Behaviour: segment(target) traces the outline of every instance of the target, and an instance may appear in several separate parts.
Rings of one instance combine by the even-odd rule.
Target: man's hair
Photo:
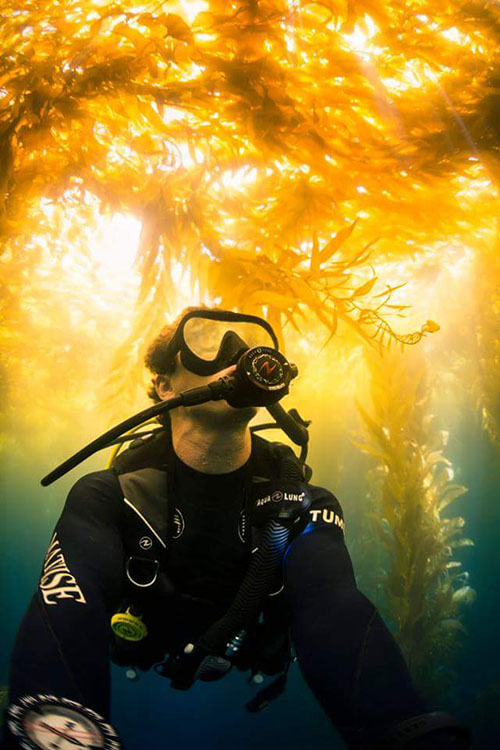
[[[179,324],[182,319],[188,312],[199,309],[216,310],[221,308],[200,305],[186,307],[175,319],[173,322],[165,326],[151,343],[147,350],[144,361],[145,365],[154,375],[171,375],[175,372],[177,365],[177,353],[172,356],[169,350],[169,346]],[[161,401],[157,393],[153,376],[148,391],[148,395],[153,401],[157,402]]]

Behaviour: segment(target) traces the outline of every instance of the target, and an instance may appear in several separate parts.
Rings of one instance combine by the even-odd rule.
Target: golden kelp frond
[[[373,277],[387,289],[405,281],[384,278],[382,262],[427,253],[441,254],[447,241],[481,252],[485,229],[498,203],[496,187],[498,129],[494,103],[495,79],[500,53],[496,42],[500,13],[493,4],[484,9],[457,2],[436,9],[430,2],[320,3],[273,0],[263,2],[179,1],[170,4],[68,0],[18,3],[5,0],[0,13],[0,234],[9,253],[38,237],[36,203],[63,204],[74,191],[97,201],[102,215],[125,214],[143,223],[137,259],[142,279],[137,300],[135,332],[145,338],[155,323],[178,311],[183,295],[208,302],[223,298],[225,306],[239,308],[252,293],[251,307],[267,296],[267,315],[279,328],[286,319],[297,325],[296,311],[311,313],[334,335],[340,318],[365,341],[413,343],[433,327],[420,322],[415,332],[393,330],[389,299],[371,299]],[[85,240],[86,224],[75,222],[73,238],[61,251],[71,255]],[[57,226],[45,228],[47,247],[58,246]],[[36,253],[23,257],[23,273],[37,268]],[[179,289],[174,270],[183,267],[188,289]],[[361,265],[355,255],[378,240]],[[233,251],[246,253],[250,262],[234,261]],[[253,259],[257,275],[250,277],[246,269]],[[23,276],[8,283],[17,289]],[[346,237],[356,223],[356,237]]]
[[[403,309],[389,303],[392,291],[390,287],[375,296],[383,299],[373,303],[371,293],[377,281],[376,275],[364,282],[356,281],[355,272],[356,266],[365,263],[370,254],[370,247],[365,247],[358,254],[350,256],[344,251],[344,261],[329,262],[330,257],[343,243],[352,230],[352,225],[339,233],[323,247],[319,246],[317,235],[313,235],[306,263],[289,248],[281,245],[274,261],[267,255],[228,249],[224,254],[222,263],[211,264],[208,288],[220,301],[222,307],[236,306],[249,312],[262,315],[268,308],[272,310],[273,320],[280,338],[284,323],[288,320],[299,333],[304,324],[298,319],[307,309],[334,336],[339,320],[351,326],[363,340],[384,343],[384,337],[408,344],[416,343],[427,332],[435,332],[440,327],[429,320],[420,333],[402,336],[395,332],[384,317],[390,315],[393,309]],[[370,307],[365,306],[368,299]]]
[[[186,264],[198,286],[198,293],[202,299],[214,298],[223,309],[235,308],[268,318],[276,332],[282,351],[286,348],[284,327],[288,324],[305,339],[319,322],[326,330],[327,337],[321,348],[325,348],[341,324],[350,328],[360,341],[373,345],[390,345],[391,341],[409,345],[415,344],[427,333],[434,333],[440,326],[428,320],[419,331],[409,334],[399,334],[388,321],[389,317],[403,310],[404,306],[391,304],[392,286],[379,291],[380,282],[375,275],[365,281],[356,273],[358,267],[363,270],[371,252],[371,244],[350,255],[342,247],[354,228],[353,224],[338,232],[327,244],[321,245],[316,234],[309,243],[303,243],[305,257],[284,244],[275,247],[268,253],[225,247],[222,240],[204,238],[211,248],[198,256],[185,254]],[[137,368],[133,368],[133,361],[142,361],[147,345],[165,322],[165,315],[172,312],[171,278],[168,270],[174,256],[174,249],[153,219],[143,230],[141,237],[141,282],[138,311],[133,329],[117,353],[110,383],[112,395],[130,386],[130,372],[136,379]],[[161,252],[162,263],[155,263],[156,252]],[[341,260],[331,259],[338,252]]]
[[[355,444],[376,459],[378,470],[371,519],[386,553],[386,569],[383,575],[383,597],[378,603],[392,627],[417,684],[430,696],[445,688],[460,635],[464,630],[460,617],[461,607],[474,601],[475,593],[468,585],[468,574],[461,571],[461,562],[452,559],[455,549],[473,544],[471,540],[463,536],[464,518],[445,516],[451,503],[466,492],[466,488],[455,482],[452,465],[444,454],[448,435],[437,427],[435,418],[428,412],[428,386],[425,360],[413,350],[400,354],[392,353],[379,358],[373,353],[369,358],[373,406],[371,412],[358,405],[362,421],[363,439]]]
[[[419,201],[419,189],[442,171],[455,170],[471,151],[463,116],[476,114],[486,91],[485,80],[494,57],[494,8],[475,19],[476,29],[461,32],[456,27],[459,4],[448,14],[426,16],[422,3],[364,8],[362,3],[345,10],[336,6],[276,2],[250,4],[173,3],[170,7],[178,13],[139,9],[135,3],[92,5],[76,2],[3,5],[3,47],[11,53],[4,56],[2,70],[4,141],[9,186],[15,188],[17,173],[32,153],[55,168],[51,181],[75,171],[92,172],[116,138],[144,158],[169,149],[164,141],[197,141],[201,134],[200,151],[216,165],[223,153],[242,160],[258,155],[271,163],[283,157],[292,167],[305,165],[335,188],[337,206],[347,202],[378,204],[376,223],[385,215],[384,227],[408,208],[407,220],[421,232],[420,219],[431,205],[429,194]],[[459,204],[434,199],[432,230],[441,224],[436,215],[442,212],[442,228],[458,217]],[[175,128],[169,127],[164,109],[176,108]],[[130,187],[125,179],[120,192],[130,199]],[[40,160],[38,182],[43,186],[44,161]],[[356,188],[361,185],[369,197],[361,200]],[[463,87],[464,70],[468,73],[470,85]],[[189,6],[206,9],[195,16]],[[468,13],[459,25],[469,26]],[[341,212],[353,216],[355,206]],[[456,90],[446,92],[444,86],[453,84]],[[436,154],[435,133],[441,137]]]
[[[443,105],[443,94],[437,85],[444,78],[457,84],[457,97],[466,99],[469,109],[479,106],[484,92],[479,86],[488,72],[486,55],[491,62],[493,36],[488,36],[488,18],[474,30],[475,43],[465,44],[458,33],[445,36],[451,19],[430,19],[415,9],[394,4],[375,19],[358,3],[347,19],[338,7],[329,12],[317,4],[289,5],[283,2],[227,5],[216,13],[202,12],[186,23],[187,4],[178,3],[180,14],[135,10],[132,2],[87,8],[79,2],[47,3],[43,6],[3,6],[4,42],[13,54],[4,58],[4,107],[20,145],[37,124],[50,140],[62,125],[60,114],[72,121],[80,120],[79,104],[105,95],[112,109],[106,113],[106,102],[97,103],[97,119],[110,124],[118,137],[125,138],[127,130],[121,127],[120,116],[126,114],[114,96],[132,94],[136,101],[127,105],[130,127],[139,128],[149,120],[151,138],[169,133],[157,107],[169,104],[209,125],[219,148],[233,130],[234,155],[264,149],[264,155],[285,156],[291,164],[308,165],[325,177],[344,177],[337,189],[346,191],[345,168],[381,179],[381,170],[395,166],[402,140],[412,142],[411,156],[421,165],[427,156],[428,167],[450,169],[452,160],[436,160],[435,148],[426,151],[421,134],[433,122],[447,144],[446,123],[437,117],[436,108],[445,110],[464,138],[455,110],[462,109],[454,98],[454,109]],[[418,128],[413,121],[393,134],[390,126],[406,103],[409,119],[414,117],[416,99],[419,105]],[[469,88],[463,86],[462,69],[478,71]],[[394,175],[385,190],[406,181]],[[332,172],[337,155],[343,162]]]
[[[140,234],[140,223],[118,215],[110,225],[99,213],[99,201],[77,191],[57,203],[32,204],[28,218],[39,226],[39,233],[27,238],[18,235],[5,244],[2,268],[9,283],[0,301],[2,320],[0,334],[6,395],[4,402],[7,418],[5,444],[8,455],[17,454],[22,447],[33,455],[46,452],[52,458],[57,434],[72,432],[81,436],[86,422],[91,436],[97,431],[97,423],[105,429],[106,414],[100,423],[99,407],[105,394],[100,389],[108,374],[113,352],[132,328],[133,301],[137,286],[137,275],[131,275],[126,259]],[[66,252],[69,244],[73,253]]]
[[[500,350],[500,286],[499,282],[500,268],[499,252],[500,246],[500,233],[496,245],[491,252],[485,253],[476,259],[475,290],[476,346],[475,357],[471,369],[475,372],[474,389],[476,403],[481,419],[482,425],[496,446],[500,449],[500,400],[499,396]]]

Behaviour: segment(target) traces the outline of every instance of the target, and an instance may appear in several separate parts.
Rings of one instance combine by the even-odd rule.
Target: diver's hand
[[[185,690],[189,689],[196,680],[207,681],[214,681],[225,675],[231,669],[232,663],[221,656],[210,654],[202,647],[188,642],[182,653],[169,657],[165,663],[155,666],[155,671],[171,680],[171,685],[174,689]]]

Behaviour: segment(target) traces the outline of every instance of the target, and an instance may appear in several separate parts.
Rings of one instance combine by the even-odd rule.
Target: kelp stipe
[[[468,368],[472,377],[472,400],[481,425],[500,453],[500,383],[498,375],[500,360],[500,287],[499,283],[500,273],[500,234],[498,232],[495,245],[486,249],[475,257],[474,325],[469,328],[472,332],[474,349],[472,350]]]
[[[380,579],[370,581],[376,587],[374,600],[391,627],[404,655],[416,684],[429,700],[437,700],[450,684],[454,676],[452,667],[461,636],[466,632],[460,616],[463,605],[474,602],[475,592],[468,584],[468,573],[461,569],[461,562],[452,558],[456,549],[474,543],[463,535],[465,520],[459,516],[445,516],[451,503],[468,490],[455,482],[453,467],[444,454],[448,433],[440,429],[434,416],[429,411],[430,391],[426,364],[422,354],[413,350],[405,353],[389,352],[382,359],[377,353],[367,352],[367,358],[371,379],[372,413],[358,403],[362,426],[361,438],[354,442],[361,450],[373,456],[377,463],[370,475],[372,510],[366,515],[376,531],[385,555],[375,552]]]

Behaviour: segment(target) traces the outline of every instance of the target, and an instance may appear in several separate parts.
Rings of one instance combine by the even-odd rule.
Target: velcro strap
[[[273,519],[295,519],[312,505],[308,485],[296,481],[284,479],[278,479],[255,483],[252,488],[251,523],[255,525],[259,525]]]

